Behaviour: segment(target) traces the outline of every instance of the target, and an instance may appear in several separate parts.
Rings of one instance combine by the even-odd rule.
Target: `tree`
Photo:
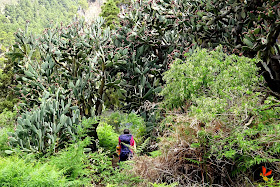
[[[112,29],[119,25],[119,21],[118,14],[120,13],[120,9],[117,6],[114,0],[109,0],[104,3],[104,4],[101,8],[102,10],[100,16],[104,17],[105,21],[105,26],[109,26]]]
[[[15,105],[18,101],[17,96],[16,98],[12,89],[11,89],[14,84],[15,86],[15,82],[13,80],[13,74],[14,76],[13,70],[13,66],[12,62],[8,59],[3,58],[4,66],[6,66],[2,69],[4,70],[0,69],[0,113],[1,113],[5,110],[13,111],[13,109]]]
[[[35,0],[31,2],[30,0],[19,0],[17,4],[5,5],[4,14],[0,14],[0,42],[3,46],[7,48],[14,42],[14,38],[13,33],[17,31],[20,27],[22,30],[25,26],[27,20],[30,22],[29,26],[29,30],[35,33],[39,33],[45,28],[47,27],[50,21],[54,21],[56,23],[60,23],[62,22],[66,24],[70,22],[77,13],[78,6],[82,6],[82,8],[87,8],[87,4],[86,0],[81,0],[78,2],[75,0],[65,1],[67,0],[49,0],[43,1],[39,0]]]
[[[88,8],[88,4],[87,0],[79,0],[79,3],[78,3],[81,8],[85,10]]]

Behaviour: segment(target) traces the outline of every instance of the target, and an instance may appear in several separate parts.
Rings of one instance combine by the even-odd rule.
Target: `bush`
[[[144,142],[145,135],[146,131],[146,128],[145,123],[143,118],[134,113],[127,114],[118,112],[114,112],[112,113],[105,113],[105,114],[101,116],[101,121],[98,127],[97,128],[97,132],[100,146],[108,150],[112,153],[116,151],[116,146],[118,143],[118,138],[120,134],[122,134],[124,129],[129,129],[131,134],[132,134],[136,143],[137,147],[141,148],[141,144],[145,143]]]
[[[56,94],[57,96],[55,100],[51,97],[55,94],[51,94],[48,92],[44,92],[45,94],[43,98],[41,98],[41,103],[39,107],[35,107],[31,110],[23,112],[21,114],[17,119],[17,123],[16,128],[14,133],[10,133],[11,139],[10,137],[9,142],[12,148],[20,147],[21,150],[28,152],[34,152],[38,153],[45,154],[49,151],[54,152],[64,147],[67,142],[74,140],[77,132],[76,129],[77,129],[76,125],[80,125],[80,111],[77,106],[71,106],[69,99],[66,104],[63,99],[58,97],[60,93],[59,90]]]
[[[187,60],[176,60],[165,74],[166,85],[162,93],[165,98],[162,105],[170,109],[182,108],[187,113],[169,115],[163,123],[166,132],[159,145],[162,155],[154,158],[149,157],[137,159],[135,169],[137,174],[153,182],[165,182],[170,183],[177,182],[181,185],[196,182],[218,184],[241,185],[252,182],[247,179],[258,180],[260,167],[265,164],[275,169],[274,178],[278,180],[280,176],[277,170],[280,152],[279,140],[279,101],[272,95],[270,90],[260,86],[263,82],[262,78],[257,75],[256,59],[250,59],[233,55],[227,56],[219,48],[214,51],[210,51],[198,49],[191,55],[187,54]]]
[[[11,87],[15,86],[15,82],[13,80],[14,73],[13,70],[13,61],[5,59],[8,57],[6,55],[5,58],[3,60],[3,65],[4,65],[3,69],[0,69],[0,113],[4,112],[5,113],[8,111],[14,111],[16,107],[15,108],[16,103],[20,100],[17,98],[16,98],[15,94],[11,88]],[[1,58],[0,60],[1,62]]]
[[[115,133],[112,126],[107,124],[108,123],[101,123],[97,128],[97,132],[99,141],[99,145],[107,150],[109,150],[112,154],[116,149],[117,144],[118,146],[118,140],[119,134]]]
[[[110,114],[104,114],[103,116],[103,120],[110,125],[114,127],[114,129],[118,134],[122,134],[124,129],[129,129],[135,140],[139,144],[143,142],[143,138],[146,132],[146,126],[143,118],[133,112],[129,114],[118,112],[114,112]]]
[[[42,163],[38,161],[28,162],[16,156],[6,157],[4,158],[0,157],[0,182],[2,186],[17,186],[22,187],[27,186],[31,187],[46,186],[54,186],[52,187],[61,186],[67,186],[67,180],[62,176],[63,172],[54,167],[54,166],[47,163]]]
[[[1,113],[0,114],[0,119],[1,119],[0,123],[0,127],[10,127],[15,124],[16,111],[10,111],[6,109],[3,109],[5,110]]]
[[[206,49],[198,49],[192,55],[186,54],[186,59],[185,61],[178,59],[171,65],[171,69],[163,74],[167,84],[162,92],[165,98],[163,103],[168,109],[184,107],[192,102],[190,112],[203,121],[210,121],[219,117],[220,114],[234,114],[241,117],[240,113],[245,110],[252,110],[255,106],[256,98],[252,91],[257,88],[257,85],[263,82],[261,78],[257,76],[257,71],[256,62],[259,60],[243,57],[239,57],[235,55],[228,55],[222,52],[222,48],[220,47],[213,51],[208,52]]]
[[[112,29],[119,25],[119,21],[118,14],[120,13],[120,9],[117,7],[116,2],[112,0],[107,0],[109,1],[106,1],[102,7],[101,6],[102,11],[100,15],[101,16],[105,19],[106,23],[105,21],[104,26],[109,27]]]
[[[6,154],[5,155],[5,150],[11,149],[10,148],[8,144],[8,132],[10,132],[13,130],[10,128],[5,128],[7,127],[1,128],[0,126],[0,156],[5,156]]]
[[[90,156],[90,160],[91,166],[90,164],[91,172],[92,184],[98,184],[102,183],[105,184],[109,181],[109,177],[114,174],[114,169],[111,164],[111,159],[108,155],[108,152],[104,152],[102,148],[99,148],[97,152],[92,153]]]
[[[112,166],[112,158],[109,157],[110,153],[106,152],[101,148],[100,148],[95,152],[89,155],[90,157],[90,165],[89,167],[91,172],[90,175],[92,181],[90,182],[94,185],[99,185],[104,186],[102,185],[113,186],[125,186],[123,187],[137,186],[141,181],[138,176],[131,172],[132,167],[129,163],[129,160],[125,163],[120,163],[118,167],[114,168]]]
[[[71,182],[71,185],[76,185],[74,186],[88,184],[90,180],[89,177],[90,172],[89,165],[89,155],[88,155],[84,153],[84,149],[90,142],[90,140],[91,139],[87,138],[82,141],[79,141],[76,143],[71,144],[66,148],[55,154],[48,159],[47,157],[47,160],[49,164],[54,166],[60,170],[66,178],[67,180]]]

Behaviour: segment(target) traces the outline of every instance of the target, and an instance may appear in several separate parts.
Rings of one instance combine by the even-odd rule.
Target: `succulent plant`
[[[279,47],[276,42],[276,40],[280,33],[280,14],[279,10],[280,4],[278,1],[272,0],[259,1],[253,0],[242,1],[238,0],[231,0],[221,1],[217,0],[211,1],[206,0],[200,1],[178,0],[159,0],[141,1],[139,0],[132,3],[125,14],[121,16],[121,26],[117,31],[113,37],[115,46],[120,55],[125,54],[129,57],[126,65],[130,67],[125,72],[126,78],[133,86],[136,82],[136,86],[131,87],[131,93],[136,91],[139,97],[152,92],[147,84],[142,88],[141,80],[148,80],[151,85],[150,79],[146,76],[152,73],[153,78],[162,84],[161,73],[168,69],[168,65],[177,57],[181,57],[187,52],[191,52],[198,46],[205,48],[213,49],[219,45],[223,45],[225,52],[253,57],[258,56],[263,60],[258,65],[262,67],[266,79],[272,89],[279,92],[280,84]],[[140,76],[145,72],[146,79]],[[155,98],[153,93],[149,99]],[[146,66],[151,70],[145,71]]]
[[[17,119],[17,124],[14,133],[9,133],[9,143],[13,148],[18,147],[24,151],[28,152],[45,153],[48,151],[54,152],[63,147],[68,142],[71,140],[75,140],[75,136],[77,127],[80,123],[80,112],[77,106],[71,106],[71,101],[65,102],[63,95],[59,92],[51,94],[45,90],[44,96],[41,100],[41,104],[29,111],[22,113]]]
[[[117,60],[108,60],[105,56],[109,53],[111,49],[106,47],[107,43],[110,43],[110,30],[101,28],[104,20],[100,18],[95,21],[92,25],[88,25],[81,21],[77,21],[67,27],[62,26],[46,29],[42,35],[37,38],[25,31],[16,33],[16,43],[13,49],[9,54],[14,64],[15,78],[18,86],[14,88],[15,92],[20,98],[22,102],[19,104],[21,107],[20,115],[29,116],[32,118],[37,115],[38,106],[42,108],[47,107],[52,110],[50,114],[41,108],[40,111],[46,115],[51,115],[64,109],[64,103],[67,103],[67,107],[74,108],[78,108],[79,114],[70,112],[65,116],[57,113],[56,117],[61,120],[67,119],[67,124],[63,121],[62,124],[67,126],[68,132],[74,131],[71,126],[74,122],[70,122],[69,119],[75,120],[75,125],[79,125],[80,115],[87,117],[101,114],[104,104],[104,100],[105,90],[110,88],[119,89],[120,77],[111,76],[108,72]],[[29,139],[29,134],[25,133],[28,125],[23,125],[19,117],[16,126],[22,130],[20,134],[15,134],[18,140],[15,143],[30,150],[33,145],[34,150],[42,152],[41,142],[36,140],[40,135],[37,134],[35,139]],[[37,122],[28,120],[31,123],[42,124],[36,129],[42,133],[45,124],[58,126],[58,122],[54,119],[50,117],[43,117]],[[59,136],[52,136],[49,140],[57,141]],[[50,143],[43,142],[44,145],[55,145],[55,141]],[[42,98],[50,97],[47,103]],[[56,103],[54,107],[51,103]],[[38,149],[34,149],[37,145]],[[25,112],[30,110],[32,112]],[[43,132],[47,135],[46,131]]]
[[[11,56],[20,58],[14,58],[17,82],[22,86],[16,88],[17,93],[24,102],[25,109],[41,104],[40,99],[45,90],[54,94],[59,88],[64,95],[65,99],[70,99],[72,104],[80,107],[81,114],[89,117],[93,114],[101,114],[103,102],[104,92],[108,87],[118,87],[120,80],[115,79],[115,77],[110,77],[107,71],[113,64],[116,61],[108,60],[105,56],[109,53],[110,49],[105,47],[110,41],[110,30],[100,28],[104,20],[100,18],[95,21],[92,25],[88,25],[81,21],[77,21],[67,27],[59,27],[47,29],[44,32],[39,38],[35,40],[33,35],[26,35],[26,32],[17,32],[16,37],[17,43],[14,47],[14,51],[10,53]],[[35,52],[39,54],[34,57]]]
[[[254,0],[231,0],[221,1],[217,0],[211,1],[197,1],[181,0],[179,1],[173,1],[166,7],[173,7],[174,11],[168,18],[177,23],[176,27],[179,28],[179,34],[182,38],[181,41],[187,41],[205,48],[213,49],[220,44],[224,46],[224,51],[230,54],[231,53],[253,57],[258,56],[262,61],[257,65],[262,67],[262,73],[272,90],[280,92],[280,69],[279,60],[280,50],[276,40],[280,33],[280,5],[279,1],[271,0],[258,1]],[[157,1],[161,6],[166,4],[167,1]],[[188,47],[186,51],[189,51]]]

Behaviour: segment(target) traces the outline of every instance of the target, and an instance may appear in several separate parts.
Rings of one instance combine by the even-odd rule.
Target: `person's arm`
[[[119,157],[121,150],[120,138],[119,137],[119,142],[117,146],[116,147],[116,152],[118,155]]]
[[[135,152],[136,150],[136,143],[133,138],[133,135],[131,139],[131,144],[130,144],[134,149]]]

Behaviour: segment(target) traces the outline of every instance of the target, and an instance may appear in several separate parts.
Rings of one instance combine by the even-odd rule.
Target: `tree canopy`
[[[0,13],[0,45],[6,48],[13,43],[14,39],[13,34],[20,28],[24,30],[26,22],[29,22],[29,31],[36,33],[40,32],[52,22],[56,24],[64,23],[68,23],[72,20],[74,15],[76,15],[79,6],[86,8],[87,3],[83,0],[77,1],[79,0],[20,0],[16,3],[12,4],[6,4],[4,10],[3,14]]]

